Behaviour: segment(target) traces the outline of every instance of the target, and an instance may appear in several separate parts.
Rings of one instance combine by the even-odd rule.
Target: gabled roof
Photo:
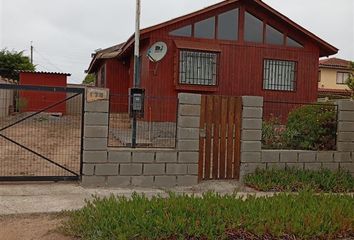
[[[108,48],[100,50],[95,53],[93,58],[87,71],[86,72],[90,73],[92,70],[96,62],[102,59],[108,59],[117,57],[120,54],[122,47],[125,43],[126,42],[119,44],[118,44]]]
[[[320,50],[320,57],[333,55],[337,53],[338,49],[320,38],[314,34],[297,24],[287,17],[274,9],[260,0],[225,0],[218,3],[205,8],[183,16],[146,28],[140,31],[141,37],[142,38],[149,33],[182,21],[190,19],[200,15],[205,14],[216,9],[221,8],[225,6],[239,2],[247,2],[255,4],[259,7],[266,10],[288,24],[304,34],[311,39],[318,43]],[[118,55],[118,57],[124,54],[127,50],[132,48],[134,43],[134,33],[125,43],[118,45],[120,47]],[[92,60],[89,70],[90,70],[93,63],[94,63],[95,59]]]
[[[329,58],[327,59],[323,59],[319,61],[320,68],[321,67],[328,68],[335,68],[346,69],[350,69],[351,67],[351,62],[343,59],[335,58]]]

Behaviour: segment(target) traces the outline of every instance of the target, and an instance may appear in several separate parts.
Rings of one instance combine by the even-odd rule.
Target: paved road
[[[78,209],[84,206],[86,199],[91,199],[94,195],[102,197],[112,195],[110,194],[129,197],[135,192],[137,193],[144,194],[149,197],[158,195],[167,196],[167,190],[155,189],[144,189],[140,188],[128,189],[106,189],[102,188],[98,189],[85,189],[75,183],[44,183],[30,184],[26,183],[22,184],[18,183],[14,184],[0,184],[0,215],[20,214],[41,213],[48,213],[59,212],[65,210],[71,210]],[[180,187],[168,190],[173,192],[200,195],[204,192],[213,191],[223,194],[230,194],[237,191],[240,196],[244,196],[251,193],[254,194],[251,190],[241,186],[236,182],[207,182],[191,187]],[[270,195],[263,193],[257,193],[257,196]]]

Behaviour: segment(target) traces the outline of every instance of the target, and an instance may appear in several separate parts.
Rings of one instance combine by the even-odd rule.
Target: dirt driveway
[[[58,228],[61,224],[61,222],[65,219],[63,216],[55,215],[44,214],[42,215],[22,215],[4,216],[0,216],[0,239],[3,240],[74,240],[76,239],[64,235],[59,232]]]

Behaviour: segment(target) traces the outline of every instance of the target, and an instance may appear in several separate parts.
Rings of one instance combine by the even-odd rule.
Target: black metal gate
[[[0,84],[0,181],[52,181],[79,180],[82,172],[83,132],[84,92],[84,88],[49,87],[41,86],[29,86],[9,84]]]

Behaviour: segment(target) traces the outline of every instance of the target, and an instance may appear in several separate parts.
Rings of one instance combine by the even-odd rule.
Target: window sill
[[[183,84],[179,84],[176,86],[176,90],[185,91],[191,91],[208,92],[214,92],[218,91],[219,87],[217,86],[198,85],[191,85]]]

